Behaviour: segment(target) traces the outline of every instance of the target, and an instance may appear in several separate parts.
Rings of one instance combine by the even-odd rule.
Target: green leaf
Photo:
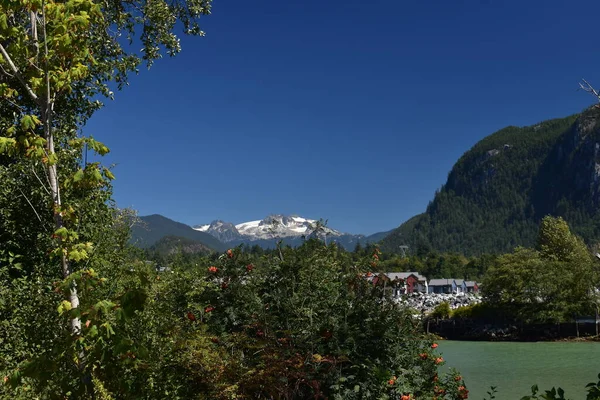
[[[68,311],[72,309],[72,306],[70,302],[66,300],[63,300],[58,307],[57,312],[58,310],[59,315],[62,315],[63,313]]]
[[[67,228],[65,227],[61,227],[54,232],[54,234],[64,240],[65,239],[68,237],[69,232]]]
[[[106,329],[107,337],[111,338],[110,337],[110,336],[115,334],[115,333],[110,323],[106,322],[105,323],[101,325]]]
[[[73,180],[74,182],[78,182],[82,180],[84,177],[84,171],[81,169],[79,169],[73,176]]]
[[[69,259],[75,261],[80,261],[88,258],[88,253],[83,250],[78,250],[74,249],[76,250],[71,250],[69,253]]]
[[[110,180],[114,180],[115,178],[114,174],[107,168],[104,168],[104,173],[107,179],[108,178]]]
[[[107,146],[106,146],[102,143],[90,137],[87,140],[89,147],[95,151],[97,153],[102,156],[103,156],[109,153],[110,151]]]
[[[532,386],[531,389],[532,394],[536,394],[539,390],[538,385],[536,384]]]
[[[12,138],[2,137],[0,137],[0,154],[9,154],[13,153],[16,149],[16,140]]]
[[[88,332],[88,335],[91,337],[96,337],[98,334],[98,327],[96,325],[92,325]]]
[[[58,157],[56,153],[50,153],[48,157],[48,165],[55,165],[58,161]],[[41,148],[40,151],[41,149],[43,153],[43,151]]]
[[[0,13],[0,30],[2,30],[3,31],[8,29],[8,16],[6,13],[2,13],[1,15]]]
[[[33,118],[35,117],[30,115],[26,115],[21,118],[20,124],[22,129],[26,130],[30,130],[35,128],[36,124],[36,119],[38,118]],[[37,123],[39,123],[39,120],[37,120]]]

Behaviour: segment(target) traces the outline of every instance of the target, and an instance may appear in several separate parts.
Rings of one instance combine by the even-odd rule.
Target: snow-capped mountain
[[[253,246],[257,245],[263,248],[274,248],[280,240],[286,245],[295,247],[301,245],[305,239],[314,235],[329,243],[334,242],[346,249],[352,251],[358,243],[362,245],[378,242],[390,232],[377,233],[370,236],[347,234],[325,226],[322,221],[313,220],[297,216],[271,215],[261,220],[245,222],[237,225],[219,220],[214,221],[210,224],[198,225],[193,228],[188,225],[174,221],[164,216],[155,214],[140,217],[141,223],[134,226],[132,230],[132,242],[143,249],[158,245],[162,248],[166,247],[169,251],[178,246],[185,244],[190,248],[200,243],[203,249],[209,249],[219,251],[242,244]]]
[[[236,226],[231,223],[219,220],[214,220],[211,224],[205,225],[200,225],[193,228],[198,231],[205,232],[217,238],[220,242],[226,243],[238,240],[243,239],[242,235],[240,233],[237,229]]]
[[[322,227],[322,231],[330,235],[338,236],[342,233],[324,226],[318,221],[295,216],[271,215],[262,220],[248,222],[236,225],[236,228],[241,235],[253,237],[259,239],[265,239],[280,238],[294,236],[308,235]]]
[[[236,244],[243,243],[258,244],[264,247],[273,247],[277,240],[283,239],[285,244],[296,245],[300,244],[302,239],[315,235],[328,241],[335,241],[347,248],[355,246],[357,242],[365,238],[363,235],[346,234],[325,226],[323,222],[294,215],[290,216],[276,214],[270,215],[263,219],[241,223],[236,225],[218,220],[208,224],[193,226],[195,230],[211,234],[222,242]]]

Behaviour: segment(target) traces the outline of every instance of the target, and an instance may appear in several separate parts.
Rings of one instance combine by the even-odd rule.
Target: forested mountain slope
[[[217,239],[211,235],[206,233],[197,231],[187,225],[172,220],[157,214],[153,215],[145,216],[140,217],[140,223],[136,224],[132,229],[132,242],[137,246],[143,248],[147,248],[152,246],[167,236],[187,239],[187,242],[192,241],[205,246],[211,249],[220,251],[227,247]]]
[[[507,252],[520,245],[533,246],[539,222],[547,214],[561,216],[566,219],[574,231],[589,243],[595,243],[600,237],[600,217],[598,211],[600,197],[600,109],[592,107],[581,114],[547,121],[528,127],[507,127],[483,139],[461,157],[450,171],[447,182],[436,194],[424,213],[416,216],[404,223],[383,240],[382,247],[388,251],[397,251],[399,245],[409,245],[412,251],[425,251],[432,248],[439,251],[454,251],[469,255],[487,252]]]

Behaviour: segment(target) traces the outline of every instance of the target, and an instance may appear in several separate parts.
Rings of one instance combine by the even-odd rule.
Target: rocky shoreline
[[[396,299],[398,303],[418,311],[422,314],[429,314],[434,310],[436,306],[445,302],[448,303],[451,309],[456,309],[462,307],[480,303],[482,301],[480,294],[468,293],[448,294],[426,293],[428,294],[416,292],[417,293],[406,294]]]
[[[493,315],[486,315],[475,318],[428,318],[435,308],[442,303],[448,303],[451,310],[482,303],[481,295],[473,293],[443,294],[431,293],[412,293],[403,295],[395,299],[398,304],[413,310],[416,318],[422,320],[425,330],[444,339],[479,341],[600,341],[600,337],[596,337],[594,323],[584,322],[567,322],[556,324],[549,323],[541,324],[517,324]]]

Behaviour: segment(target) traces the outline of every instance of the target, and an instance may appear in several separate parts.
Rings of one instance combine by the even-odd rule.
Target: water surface
[[[586,399],[585,384],[598,381],[597,376],[600,372],[600,343],[584,342],[545,342],[529,343],[495,342],[441,341],[438,348],[447,362],[445,366],[457,368],[464,378],[470,393],[469,399],[482,400],[491,385],[497,386],[499,392],[495,398],[499,400],[518,400],[523,396],[530,394],[530,387],[536,383],[542,389],[549,389],[553,386],[562,387],[566,393],[565,397],[572,400]]]

